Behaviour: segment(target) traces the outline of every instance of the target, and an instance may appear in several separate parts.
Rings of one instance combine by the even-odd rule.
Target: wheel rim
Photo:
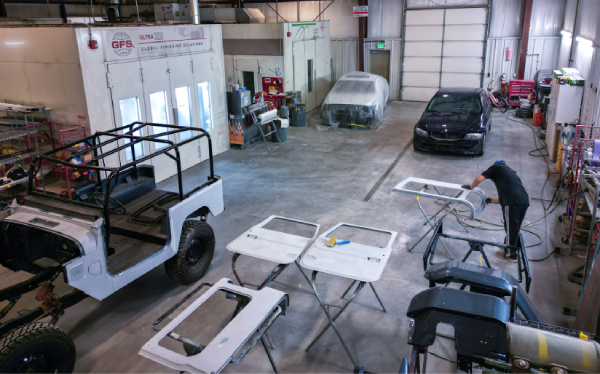
[[[16,365],[13,372],[24,373],[43,373],[54,372],[56,368],[54,368],[52,364],[52,360],[46,354],[42,352],[38,352],[28,355],[27,357],[23,357]]]
[[[191,266],[196,265],[200,260],[201,256],[203,252],[203,247],[202,243],[198,240],[197,239],[193,239],[187,251],[186,260],[187,260],[187,264]]]

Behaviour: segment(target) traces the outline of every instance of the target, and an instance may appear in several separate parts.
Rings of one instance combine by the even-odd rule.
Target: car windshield
[[[332,90],[332,92],[337,93],[346,94],[350,93],[367,94],[371,94],[375,93],[375,86],[373,81],[344,80],[339,80],[335,85]]]
[[[429,105],[426,111],[433,112],[459,113],[468,114],[479,114],[482,110],[481,104],[478,97],[472,96],[450,95],[443,95],[435,96]]]

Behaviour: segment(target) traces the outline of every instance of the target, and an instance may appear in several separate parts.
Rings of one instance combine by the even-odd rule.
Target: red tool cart
[[[262,77],[262,89],[265,93],[264,98],[265,102],[269,102],[273,103],[274,107],[278,110],[281,106],[281,99],[284,97],[283,92],[283,78],[266,77]]]
[[[520,98],[527,97],[533,93],[534,87],[534,80],[520,80],[512,79],[509,84],[509,98],[508,102],[511,107],[520,107]]]

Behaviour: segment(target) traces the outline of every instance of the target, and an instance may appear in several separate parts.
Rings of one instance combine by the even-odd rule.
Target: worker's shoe
[[[509,261],[517,264],[518,258],[516,255],[514,257],[506,256],[504,250],[501,249],[496,252],[496,256],[501,259]]]

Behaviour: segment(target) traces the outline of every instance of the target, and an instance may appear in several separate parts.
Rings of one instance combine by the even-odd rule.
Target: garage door
[[[405,45],[403,67],[402,92],[402,100],[417,101],[429,101],[438,89],[442,87],[462,86],[467,87],[480,87],[482,81],[484,49],[486,35],[487,7],[483,8],[473,8],[410,10],[406,10]]]

